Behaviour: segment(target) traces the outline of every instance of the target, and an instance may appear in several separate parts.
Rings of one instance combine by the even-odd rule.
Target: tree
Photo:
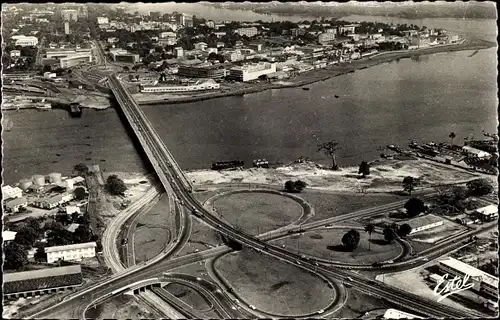
[[[339,167],[336,163],[336,151],[341,148],[338,147],[338,143],[334,141],[324,143],[318,145],[318,152],[323,151],[326,155],[331,157],[332,159],[332,169],[337,171]]]
[[[358,174],[362,174],[363,178],[370,174],[370,168],[369,164],[365,161],[362,161],[359,167]]]
[[[400,237],[405,237],[411,233],[412,229],[410,225],[408,224],[404,224],[400,226],[397,232]]]
[[[47,242],[49,246],[59,246],[71,244],[73,242],[73,238],[72,233],[65,229],[60,229],[62,230],[54,230],[49,233],[47,238],[48,238]]]
[[[86,192],[85,188],[81,187],[76,187],[74,191],[74,195],[76,200],[81,200],[85,199],[87,193]]]
[[[395,239],[395,233],[393,229],[391,228],[385,228],[383,231],[384,237],[387,242],[390,243]]]
[[[22,246],[15,242],[11,242],[4,246],[4,268],[7,269],[14,270],[12,269],[18,270],[28,263],[27,256]]]
[[[354,229],[352,229],[344,235],[342,239],[342,243],[347,250],[352,251],[357,248],[358,244],[359,244],[360,236],[358,231]]]
[[[16,233],[15,237],[14,242],[22,246],[27,247],[32,247],[35,241],[37,240],[38,236],[35,230],[32,228],[28,226],[24,226]]]
[[[43,246],[38,246],[36,251],[34,255],[34,259],[37,261],[42,262],[46,262],[47,260],[47,255]]]
[[[375,230],[375,226],[372,224],[368,224],[367,226],[366,224],[364,231],[367,232],[368,232],[369,236],[369,240],[371,240],[371,235],[374,231]],[[371,241],[369,241],[369,251],[371,247],[371,245],[370,247]]]
[[[87,174],[89,171],[89,170],[88,166],[83,163],[80,163],[74,166],[74,171],[81,175]]]
[[[123,195],[123,194],[127,189],[127,188],[124,182],[119,178],[116,175],[112,175],[107,178],[106,186],[105,186],[109,193],[113,195]]]
[[[33,217],[27,217],[23,222],[24,226],[26,226],[32,229],[37,236],[41,235],[42,229],[40,226],[40,224],[39,220]]]
[[[472,181],[471,181],[466,184],[467,188],[469,189],[470,195],[475,196],[483,196],[492,193],[494,189],[490,182],[488,180],[484,179],[477,179]]]
[[[457,135],[453,132],[452,131],[449,135],[450,140],[451,138],[451,144],[449,145],[453,146],[453,141],[456,136]]]
[[[294,182],[294,186],[297,191],[297,192],[301,192],[307,185],[307,183],[303,181],[299,180],[298,180]]]
[[[87,225],[80,225],[75,231],[73,234],[73,242],[76,243],[81,243],[90,242],[92,239],[92,233],[90,229]]]
[[[410,217],[414,217],[425,211],[425,206],[424,202],[420,199],[416,198],[411,198],[405,203],[404,207],[407,211],[407,215]]]
[[[289,192],[293,192],[295,188],[294,187],[294,182],[291,180],[289,180],[285,182],[285,187],[284,185],[285,191]]]
[[[415,187],[418,183],[418,179],[410,176],[408,176],[404,178],[402,183],[403,185],[403,190],[408,192],[411,197],[411,193],[415,188]]]

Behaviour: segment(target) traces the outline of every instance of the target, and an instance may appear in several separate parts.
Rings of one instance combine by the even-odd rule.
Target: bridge
[[[187,206],[189,210],[196,210],[200,213],[197,217],[200,221],[235,241],[297,267],[322,277],[342,282],[349,276],[351,284],[358,291],[381,298],[395,304],[434,318],[469,318],[482,317],[478,312],[459,310],[382,283],[374,283],[360,274],[352,272],[347,269],[327,266],[312,260],[305,260],[299,255],[268,243],[259,237],[254,237],[237,230],[206,210],[194,197],[192,193],[193,187],[150,123],[147,118],[128,91],[122,85],[115,74],[108,77],[108,84],[116,98],[126,118],[129,122],[165,189],[169,192],[173,192],[179,202]],[[87,289],[30,317],[31,318],[54,318],[65,316],[70,312],[80,318],[84,318],[85,310],[96,303],[106,300],[112,296],[118,291],[134,282],[153,278],[163,271],[198,261],[204,260],[215,254],[230,252],[229,248],[219,247],[208,251],[188,255],[168,260],[142,264],[125,271],[110,279]]]

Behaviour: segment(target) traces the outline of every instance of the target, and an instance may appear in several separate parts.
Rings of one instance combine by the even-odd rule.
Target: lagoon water
[[[342,145],[338,155],[340,165],[358,164],[362,160],[370,160],[381,154],[379,147],[389,144],[406,145],[411,138],[420,141],[448,141],[448,135],[452,130],[458,135],[454,142],[460,142],[467,136],[481,137],[482,131],[495,132],[497,128],[497,62],[496,47],[472,55],[472,51],[448,52],[390,62],[310,85],[308,92],[297,88],[273,90],[237,97],[228,97],[185,104],[145,106],[143,109],[183,169],[209,168],[212,161],[240,159],[249,164],[255,158],[266,158],[273,162],[288,162],[302,156],[328,164],[328,158],[316,151],[316,144],[334,139]],[[42,111],[31,110],[3,112],[3,116],[14,123],[10,132],[3,131],[3,176],[7,184],[38,173],[45,174],[54,171],[69,174],[73,165],[79,162],[97,163],[107,171],[145,171],[145,163],[140,157],[115,110],[111,109],[103,111],[85,110],[82,119],[71,119],[64,110]],[[482,30],[490,34],[489,23]]]

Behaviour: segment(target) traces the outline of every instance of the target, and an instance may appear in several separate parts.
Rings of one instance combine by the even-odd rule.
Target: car
[[[250,308],[254,310],[256,309],[256,307],[252,305],[249,305]]]
[[[297,259],[296,262],[298,265],[302,265],[301,264]]]
[[[377,283],[373,280],[369,280],[368,283],[368,284],[373,285]]]
[[[424,261],[428,261],[430,260],[426,257],[422,257],[422,260]]]
[[[316,266],[318,266],[320,265],[316,262],[312,263]]]
[[[319,314],[321,314],[325,312],[324,309],[322,309],[316,312]]]
[[[353,280],[351,277],[347,277],[346,280],[350,281],[354,281]]]
[[[286,247],[284,243],[282,246],[282,248],[285,248]]]

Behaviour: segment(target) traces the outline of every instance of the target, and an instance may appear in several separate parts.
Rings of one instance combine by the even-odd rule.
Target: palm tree
[[[449,137],[451,140],[451,146],[453,146],[453,141],[456,136],[457,135],[453,132],[452,131],[449,135]]]
[[[338,142],[332,141],[324,143],[318,145],[318,152],[323,151],[326,155],[331,156],[332,160],[332,169],[334,170],[338,170],[338,166],[336,163],[336,151],[341,148],[338,147]]]
[[[369,245],[369,251],[370,249],[371,240],[371,236],[372,232],[376,229],[375,228],[373,224],[368,224],[367,226],[366,224],[364,231],[369,233],[369,240],[370,238]]]

